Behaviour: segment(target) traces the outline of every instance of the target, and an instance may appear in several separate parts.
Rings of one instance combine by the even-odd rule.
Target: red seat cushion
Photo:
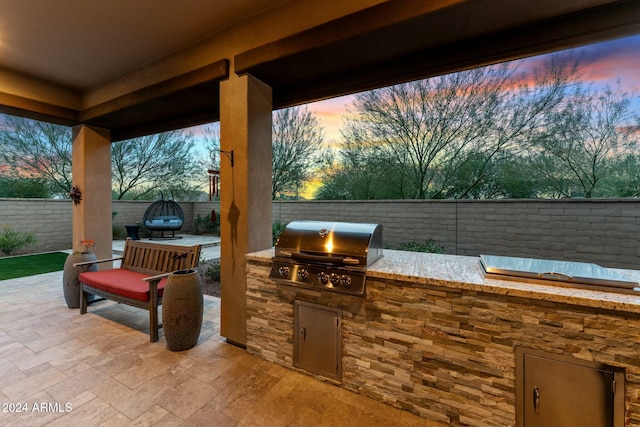
[[[92,287],[114,294],[123,296],[141,301],[149,301],[150,297],[149,287],[149,283],[141,279],[151,276],[148,274],[140,273],[124,269],[116,268],[112,269],[92,272],[84,272],[79,275],[79,281]],[[166,283],[167,278],[163,278],[158,284],[158,296],[161,297]]]

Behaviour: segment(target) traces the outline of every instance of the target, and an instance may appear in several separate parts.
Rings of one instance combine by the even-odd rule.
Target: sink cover
[[[548,280],[581,287],[591,287],[596,286],[610,288],[615,291],[635,291],[640,289],[633,289],[640,286],[639,283],[617,272],[592,263],[526,258],[486,255],[480,255],[481,262],[488,277],[499,278],[526,279]]]

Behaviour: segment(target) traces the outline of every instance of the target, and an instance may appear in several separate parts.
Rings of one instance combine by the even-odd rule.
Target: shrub
[[[434,239],[430,239],[426,241],[421,243],[420,242],[412,241],[402,243],[397,246],[397,249],[405,251],[421,252],[434,253],[444,253],[444,247],[436,243]]]
[[[123,240],[125,239],[127,235],[126,230],[123,226],[119,226],[113,225],[112,228],[112,239],[115,240]]]
[[[5,225],[3,233],[0,236],[0,251],[7,256],[14,255],[18,250],[27,245],[36,244],[36,238],[30,233],[23,233],[14,231],[12,228]]]
[[[144,238],[148,238],[152,237],[152,232],[146,225],[140,224],[139,235],[139,237]]]
[[[208,215],[202,216],[199,214],[197,214],[194,220],[194,230],[195,234],[200,234],[204,233],[213,234],[218,230],[218,223],[211,222],[211,217]]]
[[[280,221],[274,221],[272,225],[272,230],[273,244],[275,245],[281,233],[285,228],[287,224],[283,223]]]
[[[213,263],[207,267],[205,274],[212,281],[220,281],[220,264],[218,263]]]
[[[116,211],[112,211],[112,239],[115,240],[123,240],[126,236],[126,230],[125,230],[120,226],[116,226],[114,223],[115,219],[118,214],[118,212]]]

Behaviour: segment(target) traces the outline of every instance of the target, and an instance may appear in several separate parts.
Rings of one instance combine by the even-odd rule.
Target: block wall
[[[17,232],[31,232],[37,240],[36,244],[25,247],[20,253],[42,252],[63,249],[70,249],[72,245],[72,205],[70,200],[32,199],[0,199],[0,235],[6,225]],[[0,251],[0,256],[4,255]]]
[[[408,200],[386,201],[344,201],[274,202],[273,218],[284,223],[299,219],[379,223],[383,225],[383,237],[386,245],[392,246],[409,241],[423,242],[433,238],[449,254],[476,256],[480,254],[503,255],[594,262],[607,267],[636,269],[640,267],[640,199],[600,199],[596,200],[464,200],[420,201]]]
[[[383,236],[385,244],[396,245],[403,242],[433,239],[445,248],[446,253],[456,253],[456,223],[457,219],[456,210],[457,204],[453,201],[433,201],[394,200],[392,201],[320,201],[298,202],[273,202],[273,220],[287,223],[293,220],[321,220],[355,222],[378,223],[383,225]]]
[[[19,232],[30,232],[36,237],[37,243],[21,249],[20,253],[31,253],[70,249],[72,245],[72,209],[70,200],[40,199],[0,199],[0,235],[5,225]],[[124,225],[141,223],[145,211],[152,202],[148,201],[113,201],[112,210],[117,213],[113,220],[113,226],[126,233]],[[219,203],[215,202],[179,202],[185,214],[185,223],[183,229],[179,232],[188,233],[193,229],[193,221],[196,215],[210,215],[212,209],[218,210]]]
[[[457,201],[453,200],[431,201],[402,200],[392,201],[337,201],[273,202],[273,220],[285,223],[299,219],[381,223],[385,244],[391,246],[410,241],[423,242],[431,238],[444,247],[444,253],[475,256],[482,254],[506,255],[592,262],[608,267],[640,269],[640,200],[632,199],[599,200],[523,200]],[[18,231],[31,231],[38,240],[38,246],[27,248],[31,252],[70,248],[71,241],[71,205],[69,200],[21,199],[0,199],[0,227],[7,225]],[[125,201],[113,201],[113,210],[118,212],[114,220],[115,227],[141,222],[144,212],[151,202]],[[220,220],[219,202],[181,202],[185,215],[184,232],[192,231],[195,215],[210,215],[213,208]]]

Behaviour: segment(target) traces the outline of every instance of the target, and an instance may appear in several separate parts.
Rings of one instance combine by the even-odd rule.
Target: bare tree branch
[[[308,111],[307,106],[281,109],[274,113],[272,129],[273,148],[272,155],[272,198],[276,199],[276,195],[293,191],[297,192],[302,183],[309,178],[320,153],[323,139],[323,133],[314,114]]]

